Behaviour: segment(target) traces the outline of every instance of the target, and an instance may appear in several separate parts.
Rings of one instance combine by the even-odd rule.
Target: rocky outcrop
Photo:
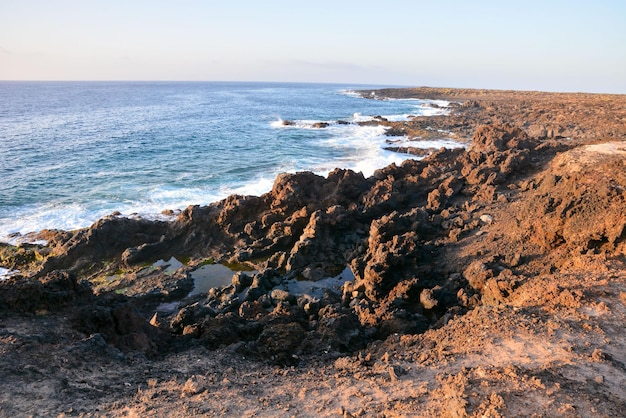
[[[574,171],[565,157],[555,158],[552,168],[532,180],[527,179],[558,152],[573,148],[573,144],[532,137],[522,126],[507,123],[501,115],[475,128],[469,149],[435,150],[421,161],[410,160],[378,170],[369,178],[349,170],[335,170],[325,177],[306,172],[278,175],[270,192],[258,197],[234,195],[205,207],[193,206],[183,210],[172,223],[108,216],[85,230],[70,232],[48,231],[49,250],[4,251],[5,257],[30,263],[45,259],[31,288],[46,302],[53,293],[44,282],[50,277],[93,277],[120,269],[132,272],[125,280],[159,284],[149,296],[143,286],[127,286],[120,289],[146,304],[169,300],[192,284],[184,272],[209,259],[255,268],[257,272],[236,274],[230,284],[184,300],[173,312],[158,312],[149,324],[126,300],[86,306],[75,325],[83,333],[97,333],[122,350],[138,350],[152,357],[174,341],[192,341],[211,349],[236,342],[239,351],[280,364],[296,364],[301,356],[314,352],[347,352],[359,349],[373,338],[383,339],[394,334],[423,332],[483,303],[495,305],[508,302],[524,279],[516,270],[524,267],[521,253],[503,247],[491,257],[448,258],[453,244],[484,233],[483,228],[497,228],[500,220],[480,208],[507,204],[514,192],[532,195],[519,209],[515,224],[507,228],[525,243],[552,251],[624,253],[625,237],[623,158],[600,164],[585,164]],[[290,293],[285,282],[295,279],[316,281],[339,274],[348,265],[356,280],[314,296]],[[175,256],[191,260],[171,278],[161,271],[140,270],[154,261]],[[372,122],[391,126],[387,134],[438,131],[424,127],[419,118],[396,125],[381,118]],[[499,104],[477,100],[454,109],[483,117]],[[76,290],[63,295],[68,301],[79,297]],[[458,119],[448,116],[450,130]]]
[[[0,312],[41,313],[60,310],[88,300],[93,295],[90,286],[84,282],[80,282],[74,274],[61,271],[55,271],[41,278],[31,278],[15,277],[0,281]]]
[[[461,172],[468,183],[472,185],[489,186],[503,183],[510,174],[527,168],[530,164],[530,152],[536,146],[536,141],[532,140],[519,128],[504,124],[495,126],[491,125],[479,127],[474,135],[472,143],[465,156],[464,166]]]
[[[423,160],[384,167],[370,177],[339,169],[326,178],[309,173],[279,175],[272,190],[263,196],[233,196],[208,206],[187,207],[172,223],[108,217],[81,231],[47,231],[50,247],[0,245],[0,266],[12,270],[12,277],[0,280],[0,344],[7,415],[112,414],[174,415],[191,410],[208,415],[249,414],[277,406],[286,413],[359,415],[505,415],[530,409],[534,415],[562,416],[584,411],[604,416],[619,416],[623,409],[624,353],[623,331],[626,281],[625,145],[624,112],[625,97],[450,90],[446,99],[462,101],[449,116],[391,122],[378,118],[370,123],[402,125],[408,135],[444,129],[474,142],[467,150],[439,150]],[[190,294],[195,279],[193,270],[215,261],[248,271],[235,272],[229,284]],[[380,391],[364,396],[352,390],[375,381]],[[334,280],[318,280],[350,265],[354,278],[345,270]],[[227,401],[206,395],[215,391],[233,394]],[[444,94],[443,89],[418,89],[419,94]]]
[[[72,232],[65,232],[45,231],[43,237],[48,239],[51,250],[51,255],[40,268],[37,276],[42,276],[51,271],[64,269],[79,272],[91,271],[101,267],[101,262],[115,258],[126,263],[135,264],[144,261],[152,256],[160,255],[168,246],[167,238],[170,225],[164,222],[137,219],[123,218],[112,215],[101,219],[95,223],[90,228]]]
[[[528,231],[527,236],[529,240],[548,250],[564,246],[570,251],[580,254],[602,252],[618,255],[626,253],[626,175],[623,143],[606,143],[578,148],[557,156],[546,171],[534,182],[529,182],[524,184],[532,198],[523,205],[518,216],[520,225]]]
[[[480,215],[469,210],[471,200],[493,200],[496,190],[519,172],[528,168],[536,145],[521,129],[506,125],[490,125],[478,128],[470,149],[440,150],[421,161],[410,160],[378,170],[371,178],[346,170],[334,170],[326,178],[308,172],[278,175],[271,191],[259,197],[234,195],[206,207],[190,206],[171,223],[112,217],[105,218],[86,230],[54,235],[52,241],[52,256],[39,273],[64,268],[77,272],[91,272],[105,264],[127,268],[182,254],[197,258],[212,256],[216,259],[252,265],[262,272],[246,279],[244,274],[237,275],[230,286],[212,290],[205,298],[180,310],[164,323],[162,317],[156,320],[159,326],[176,335],[198,339],[210,348],[226,342],[248,341],[245,350],[283,362],[292,361],[278,347],[287,347],[286,352],[296,355],[318,345],[311,342],[321,333],[334,350],[350,350],[363,344],[367,335],[382,338],[393,333],[420,332],[436,322],[452,308],[461,306],[456,295],[468,285],[458,273],[453,280],[439,261],[438,240],[458,240],[461,235],[481,224]],[[322,299],[298,298],[277,287],[286,279],[297,277],[314,281],[340,273],[349,264],[356,279],[335,295],[329,293]],[[106,332],[98,330],[123,346],[128,340]],[[275,334],[288,339],[276,346]],[[465,295],[481,290],[476,287],[468,287]],[[153,350],[156,346],[146,343],[141,350]]]
[[[430,148],[423,148],[408,146],[388,146],[383,148],[386,150],[405,154],[409,154],[421,157],[424,157],[432,153],[437,150]]]
[[[419,272],[421,265],[423,269],[428,269],[431,264],[431,251],[420,243],[424,242],[423,229],[426,234],[433,232],[428,228],[428,215],[424,210],[414,209],[408,213],[401,215],[397,212],[372,221],[367,244],[367,249],[364,256],[354,259],[352,263],[352,267],[356,277],[355,286],[356,290],[362,290],[369,299],[375,301],[383,297],[401,281]]]
[[[75,329],[87,335],[100,335],[110,344],[123,351],[132,351],[139,352],[150,358],[156,358],[169,351],[172,338],[171,334],[150,324],[126,298],[117,298],[100,300],[94,303],[83,305],[74,313],[72,321]]]
[[[514,91],[432,88],[423,87],[403,89],[386,89],[375,91],[375,96],[370,95],[373,91],[361,91],[364,98],[403,98],[440,99],[452,102],[448,107],[454,110],[450,114],[443,116],[416,117],[408,122],[398,122],[397,127],[401,125],[408,136],[418,136],[427,129],[435,132],[439,129],[446,130],[456,135],[460,139],[470,139],[479,126],[504,123],[519,127],[531,137],[538,139],[601,140],[622,139],[626,137],[626,127],[623,122],[626,115],[623,95],[576,93],[551,93],[532,91]]]

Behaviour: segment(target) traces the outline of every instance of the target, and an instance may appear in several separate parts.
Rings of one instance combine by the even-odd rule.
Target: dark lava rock
[[[172,338],[170,334],[152,325],[144,319],[134,307],[128,303],[111,301],[111,306],[91,305],[82,306],[74,315],[73,323],[76,329],[88,335],[98,333],[102,334],[108,343],[123,351],[136,351],[140,352],[149,358],[155,358],[166,352]]]
[[[247,321],[237,315],[231,314],[220,317],[205,319],[200,325],[199,341],[208,348],[215,349],[221,346],[228,345],[242,341],[251,341],[256,339],[262,331],[263,327],[260,323]]]
[[[0,281],[0,311],[21,312],[33,313],[37,311],[54,311],[72,306],[80,301],[88,300],[92,295],[91,287],[85,282],[79,282],[74,274],[62,271],[54,271],[41,278],[31,278],[15,277]]]
[[[284,365],[290,365],[297,364],[299,360],[298,356],[299,352],[299,348],[306,335],[305,329],[298,322],[271,324],[265,327],[259,336],[254,346],[257,355],[273,363]]]

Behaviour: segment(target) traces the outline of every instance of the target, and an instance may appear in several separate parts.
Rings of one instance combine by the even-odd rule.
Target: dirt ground
[[[626,144],[626,99],[622,96],[558,95],[559,99],[512,92],[497,92],[490,98],[488,92],[412,90],[405,93],[417,97],[455,98],[465,103],[477,103],[465,117],[453,116],[449,132],[476,130],[475,120],[500,109],[505,121],[530,130],[543,142],[561,141],[547,152],[532,154],[533,164],[495,187],[482,179],[457,218],[451,209],[433,211],[438,222],[450,224],[428,244],[438,249],[435,272],[442,275],[442,287],[447,281],[462,280],[453,304],[421,333],[393,333],[355,350],[318,349],[314,353],[292,354],[297,361],[279,364],[247,354],[245,340],[213,344],[185,337],[169,344],[169,334],[151,319],[158,301],[148,298],[146,289],[129,296],[99,293],[94,298],[109,297],[118,333],[90,332],[98,321],[107,322],[102,305],[88,303],[94,285],[59,273],[29,287],[21,287],[20,277],[0,283],[0,416],[112,416],[369,417],[623,417],[626,410]],[[521,103],[530,103],[543,119],[554,108],[567,109],[568,115],[584,114],[595,99],[604,116],[580,117],[579,126],[537,127]],[[548,133],[569,130],[567,140]],[[125,326],[143,329],[142,333],[124,333]],[[125,309],[126,300],[136,300],[136,310]],[[418,120],[404,124],[408,130],[426,121]],[[428,307],[428,293],[421,292],[420,303]],[[169,345],[164,351],[158,342],[167,340]],[[466,172],[468,185],[476,173]],[[142,351],[132,347],[150,347]]]

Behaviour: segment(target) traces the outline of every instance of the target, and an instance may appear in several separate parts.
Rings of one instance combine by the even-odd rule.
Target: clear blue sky
[[[546,1],[479,1],[319,0],[315,1],[251,0],[206,1],[178,0],[0,0],[0,80],[205,80],[338,82],[378,84],[626,93],[626,0]]]

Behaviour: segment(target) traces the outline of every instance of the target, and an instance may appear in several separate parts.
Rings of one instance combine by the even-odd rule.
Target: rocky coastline
[[[278,176],[271,191],[261,196],[232,196],[207,206],[188,207],[170,222],[107,216],[85,230],[41,232],[48,245],[0,246],[0,266],[21,273],[0,282],[0,344],[3,367],[1,415],[117,415],[128,412],[184,416],[193,412],[212,415],[323,416],[491,416],[508,415],[617,416],[626,405],[623,388],[626,383],[626,337],[621,330],[626,310],[626,96],[452,89],[418,88],[366,91],[360,93],[370,99],[407,98],[450,100],[450,114],[393,122],[377,118],[372,122],[388,127],[388,136],[401,135],[415,142],[449,137],[469,144],[467,149],[435,149],[423,158],[381,168],[371,177],[338,168],[325,177],[306,172]],[[193,272],[217,262],[233,269],[232,283],[193,295]],[[348,390],[379,382],[382,390],[354,399],[314,390],[320,379]],[[291,292],[288,283],[316,283],[349,270],[354,279],[313,292]],[[209,399],[208,393],[235,391],[236,397],[225,403]],[[416,153],[424,150],[408,146],[394,151]],[[388,400],[396,392],[397,404]]]

